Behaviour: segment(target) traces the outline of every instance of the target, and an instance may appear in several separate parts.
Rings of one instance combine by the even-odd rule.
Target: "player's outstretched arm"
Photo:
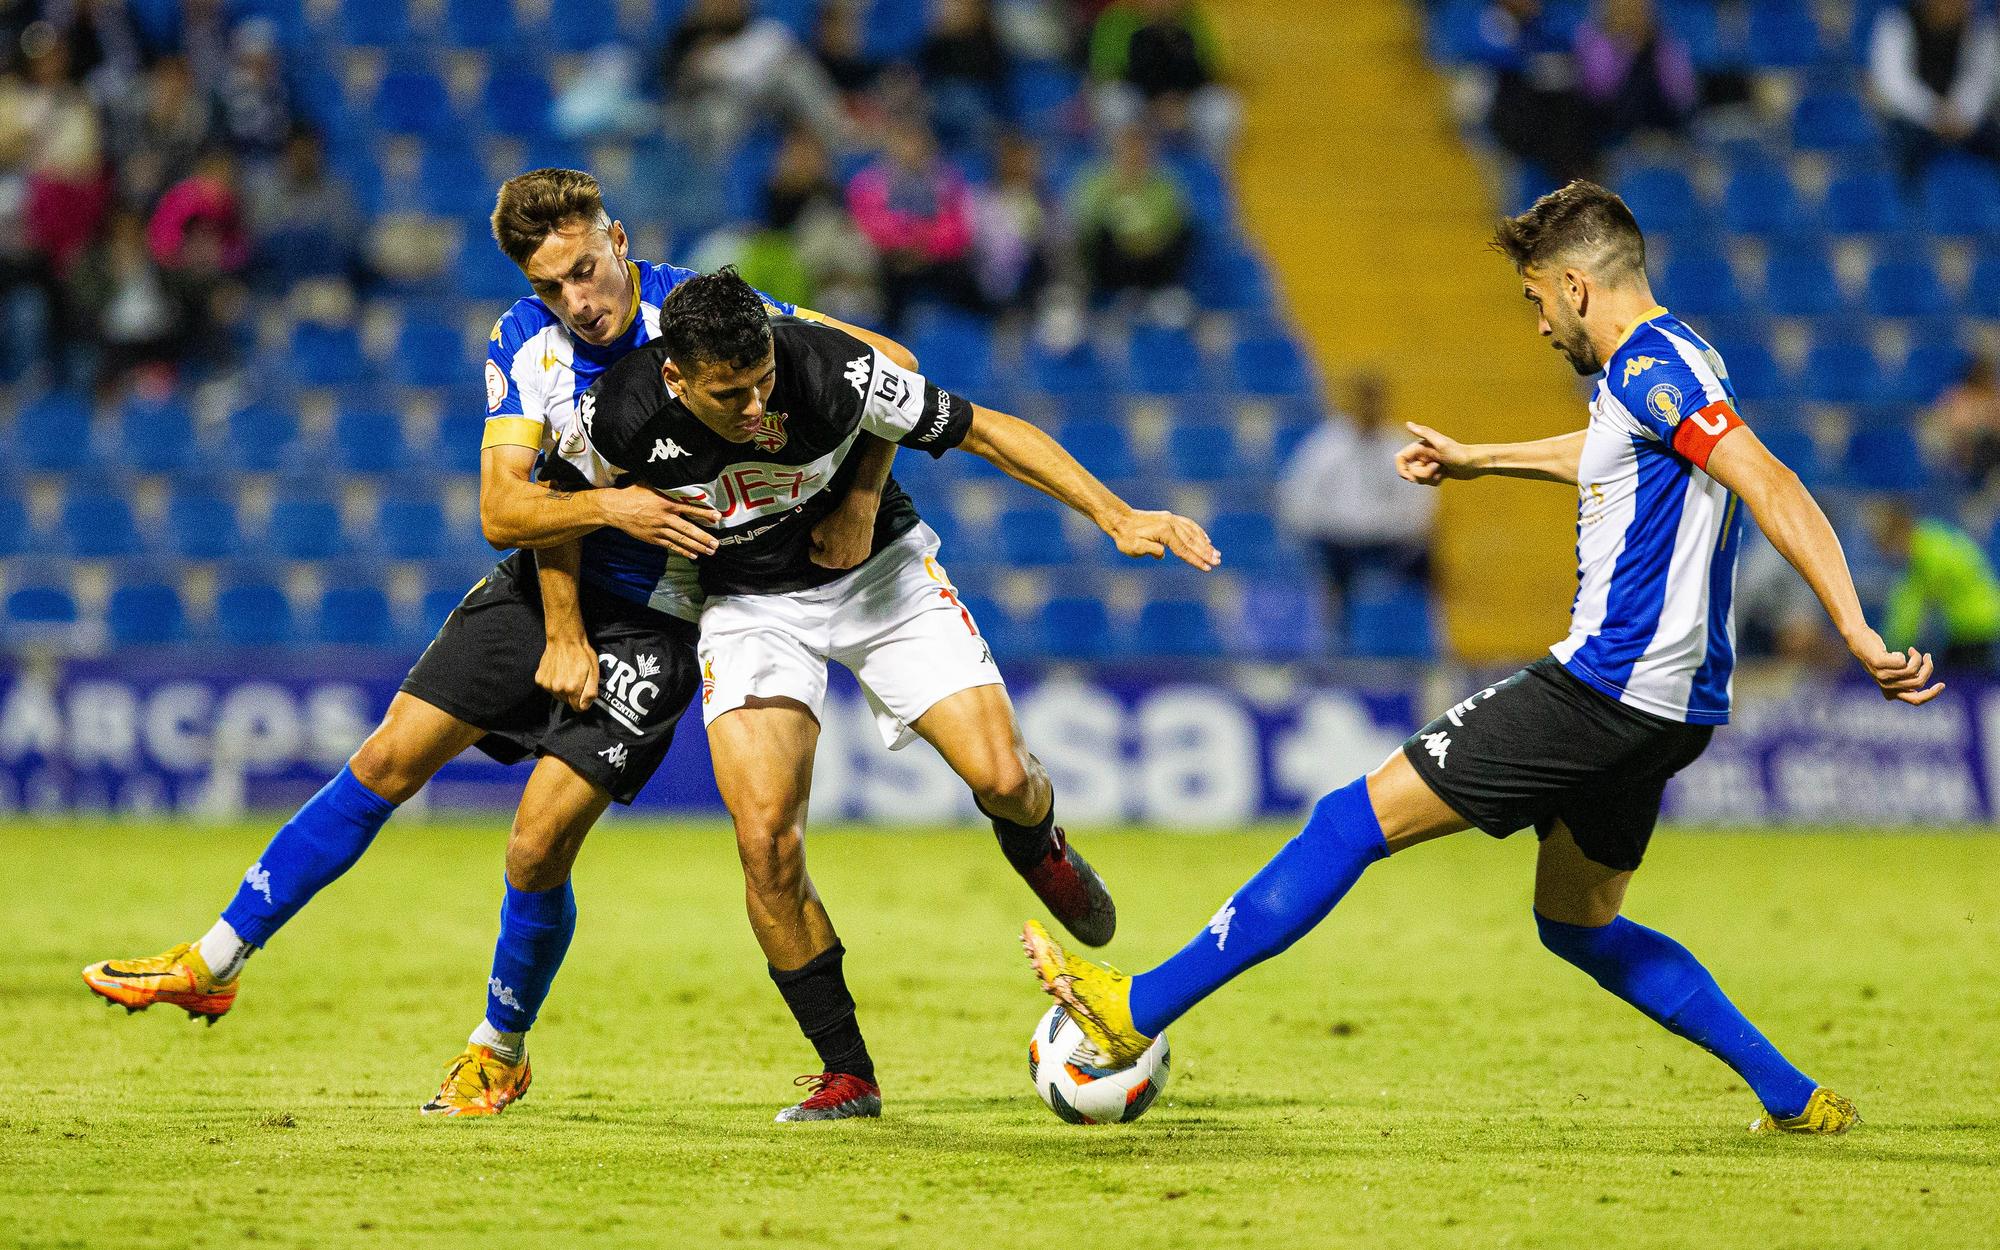
[[[1199,524],[1166,511],[1135,511],[1079,463],[1049,435],[1031,423],[1001,412],[974,405],[972,419],[960,448],[987,460],[1018,480],[1037,489],[1081,513],[1114,539],[1123,555],[1162,557],[1168,550],[1195,568],[1208,572],[1220,564],[1221,556]]]
[[[587,710],[598,693],[599,667],[596,652],[588,637],[583,620],[577,586],[581,560],[581,542],[574,540],[538,549],[534,552],[543,608],[546,646],[535,677],[537,684],[577,711]]]
[[[1396,459],[1397,472],[1406,480],[1435,488],[1447,480],[1464,480],[1491,474],[1576,485],[1586,431],[1578,431],[1545,439],[1505,444],[1463,444],[1429,427],[1413,422],[1405,424],[1415,439],[1398,452]]]
[[[525,446],[488,446],[481,455],[480,514],[483,535],[493,547],[538,549],[578,539],[596,529],[613,526],[641,540],[692,558],[714,553],[716,540],[699,526],[718,524],[721,516],[714,509],[672,498],[645,486],[573,491],[532,479],[538,452]]]
[[[1931,700],[1945,688],[1942,682],[1932,684],[1933,658],[1912,648],[1906,654],[1889,650],[1878,633],[1866,623],[1838,537],[1817,503],[1793,471],[1776,458],[1748,427],[1737,426],[1715,444],[1705,467],[1709,475],[1741,498],[1776,549],[1799,571],[1818,597],[1847,646],[1887,698],[1917,705]]]
[[[867,343],[883,353],[891,362],[906,370],[919,371],[918,360],[910,350],[899,342],[879,333],[804,307],[799,307],[796,314],[801,318],[818,322],[840,330],[855,338]]]

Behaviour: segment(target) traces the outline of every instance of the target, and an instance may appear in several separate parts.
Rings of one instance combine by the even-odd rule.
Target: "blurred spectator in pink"
[[[1876,19],[1869,46],[1869,74],[1874,96],[1887,116],[1890,140],[1905,178],[1914,181],[1934,158],[1958,150],[1989,160],[2000,160],[2000,129],[1993,117],[1996,93],[2000,91],[2000,32],[1990,14],[1976,12],[1972,0],[1911,0],[1882,8]]]
[[[1011,69],[1011,55],[998,34],[988,0],[935,0],[931,27],[919,53],[918,66],[931,101],[931,116],[941,140],[953,150],[989,144],[1006,110],[1006,89]]]
[[[1166,135],[1189,135],[1213,156],[1227,156],[1242,126],[1242,103],[1224,77],[1218,40],[1204,11],[1191,0],[1114,0],[1097,19],[1089,46],[1089,71],[1095,83],[1095,103],[1101,124],[1109,130],[1145,121]]]
[[[973,241],[970,192],[963,176],[939,155],[934,137],[921,120],[904,116],[891,123],[885,154],[856,174],[848,186],[848,204],[857,226],[881,256],[886,315],[891,328],[900,328],[908,305],[921,299],[952,304],[976,311],[985,308],[970,262]]]
[[[1578,86],[1602,147],[1613,147],[1637,132],[1684,132],[1699,102],[1699,87],[1691,54],[1685,43],[1659,26],[1653,0],[1600,0],[1595,15],[1578,30],[1575,50]]]
[[[2000,376],[1996,376],[1995,360],[1990,356],[1976,359],[1921,418],[1919,431],[1928,450],[1951,473],[1975,489],[1983,489],[1991,482],[1996,468],[2000,468]]]
[[[215,149],[205,154],[193,172],[170,188],[160,200],[147,227],[147,243],[156,263],[168,271],[197,266],[231,274],[240,272],[249,261],[249,242],[233,157],[224,149]]]
[[[1167,323],[1184,322],[1193,309],[1185,288],[1185,275],[1195,236],[1186,192],[1160,162],[1148,134],[1138,126],[1126,126],[1112,133],[1109,156],[1084,172],[1073,194],[1070,210],[1083,266],[1093,297],[1100,302],[1130,293],[1149,298],[1152,319]]]

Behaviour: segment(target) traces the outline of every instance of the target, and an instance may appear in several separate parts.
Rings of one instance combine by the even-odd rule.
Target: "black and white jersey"
[[[641,483],[708,504],[722,514],[717,553],[694,562],[706,594],[782,593],[825,584],[845,574],[811,562],[811,531],[850,491],[859,467],[852,455],[860,435],[869,434],[937,456],[960,443],[971,425],[972,403],[893,363],[875,348],[834,327],[783,315],[772,319],[776,375],[762,430],[747,443],[731,443],[705,426],[668,392],[661,374],[666,349],[658,343],[643,345],[606,371],[579,401],[579,415],[591,452],[616,474],[616,484]],[[878,510],[871,556],[913,528],[919,519],[914,503],[891,477]]]

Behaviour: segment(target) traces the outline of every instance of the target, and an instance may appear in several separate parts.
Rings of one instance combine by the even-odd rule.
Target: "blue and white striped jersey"
[[[594,486],[611,486],[616,471],[591,452],[579,417],[577,401],[611,364],[658,335],[661,303],[678,284],[697,275],[695,270],[631,260],[634,298],[624,330],[602,347],[577,340],[539,297],[520,298],[495,324],[490,337],[485,374],[488,413],[481,447],[523,446],[570,463]],[[609,592],[689,620],[698,619],[701,600],[691,562],[608,527],[583,538],[581,580]],[[796,307],[765,297],[778,313],[797,314]]]
[[[1729,715],[1734,656],[1733,587],[1744,522],[1738,499],[1704,471],[1710,453],[1723,435],[1740,424],[1726,367],[1716,351],[1664,308],[1655,308],[1635,324],[1612,354],[1590,405],[1591,417],[1579,468],[1578,585],[1569,635],[1550,650],[1570,673],[1613,699],[1656,716],[1694,724],[1725,724]]]

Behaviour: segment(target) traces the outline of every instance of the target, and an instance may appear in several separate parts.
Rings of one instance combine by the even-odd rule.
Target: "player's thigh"
[[[1615,868],[1595,861],[1580,847],[1567,823],[1557,818],[1539,845],[1534,892],[1534,909],[1542,917],[1559,923],[1597,928],[1610,923],[1618,916],[1634,870]]]
[[[485,731],[411,694],[398,691],[383,718],[349,761],[350,772],[367,788],[393,803],[407,801],[446,763],[481,740]]]
[[[518,889],[539,891],[554,888],[567,879],[587,834],[608,807],[612,796],[604,787],[558,756],[546,755],[536,762],[516,813],[507,853],[507,879]]]
[[[959,694],[992,686],[991,692],[963,705],[987,716],[994,746],[1011,746],[1013,714],[1004,692],[1004,682],[989,645],[934,557],[919,549],[885,552],[879,559],[895,556],[856,590],[857,611],[844,614],[836,624],[832,657],[852,669],[861,685],[882,738],[891,749],[900,749],[923,733],[917,723]],[[913,544],[928,533],[901,541]]]
[[[1444,801],[1399,749],[1366,777],[1367,796],[1391,853],[1472,827],[1468,821]]]
[[[1005,686],[995,683],[967,688],[944,697],[915,719],[910,728],[938,751],[953,771],[977,791],[1011,790],[1028,783],[1035,769]]]
[[[717,788],[736,823],[740,850],[751,851],[757,844],[793,834],[803,826],[819,729],[819,719],[804,705],[792,699],[754,697],[713,720],[707,728]]]
[[[799,706],[816,722],[822,711],[827,685],[827,653],[824,646],[834,605],[799,596],[774,594],[729,596],[711,600],[702,615],[698,648],[704,722],[712,728],[720,718],[747,706],[786,701]]]

